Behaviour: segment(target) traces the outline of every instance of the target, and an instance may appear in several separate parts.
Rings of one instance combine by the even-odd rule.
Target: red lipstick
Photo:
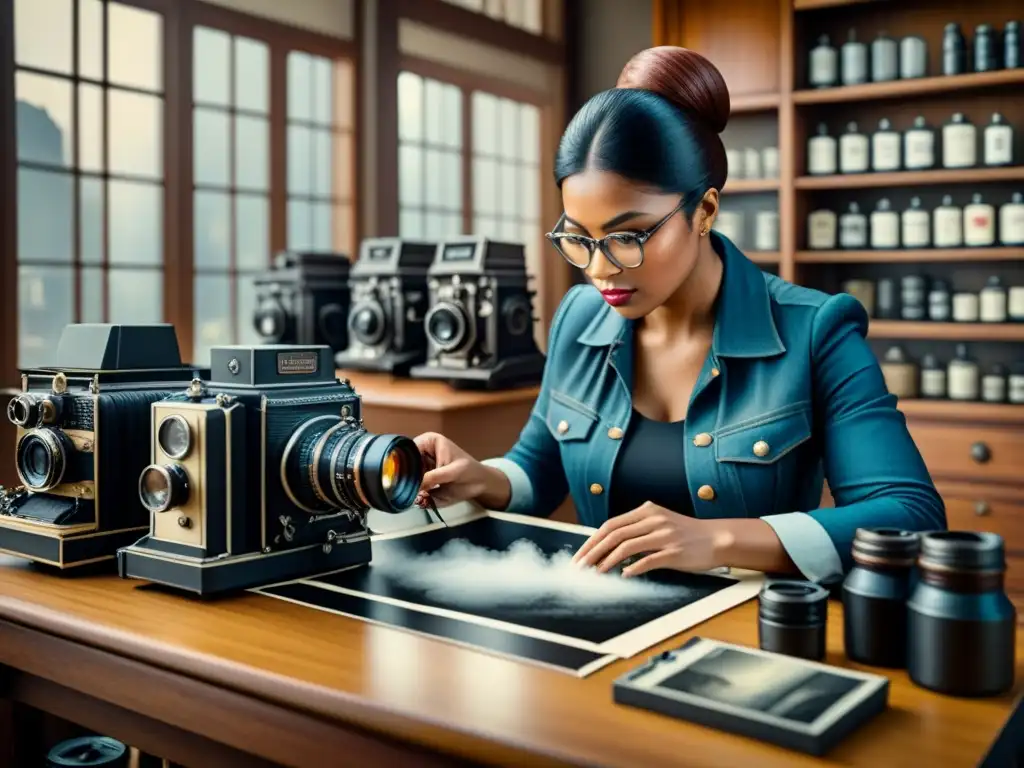
[[[611,289],[600,291],[607,303],[613,306],[621,306],[629,302],[635,291],[634,289]]]

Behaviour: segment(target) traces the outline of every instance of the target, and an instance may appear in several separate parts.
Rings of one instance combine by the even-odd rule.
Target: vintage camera
[[[0,549],[61,568],[114,559],[118,548],[134,541],[148,528],[149,511],[140,503],[133,484],[122,481],[142,471],[149,448],[150,404],[180,389],[203,371],[182,364],[174,328],[170,325],[142,325],[76,324],[65,327],[54,355],[56,366],[23,370],[22,391],[7,404],[7,418],[17,427],[16,468],[21,485],[11,491],[0,491]]]
[[[257,297],[257,304],[253,319],[254,327],[265,344],[328,345],[336,352],[348,347],[349,276],[350,262],[345,254],[331,253],[281,252],[275,258],[272,269],[257,276],[254,281]]]
[[[151,513],[150,533],[118,553],[120,576],[159,583],[205,595],[253,587],[367,563],[371,560],[367,514],[370,509],[396,513],[412,507],[423,479],[423,463],[414,441],[404,436],[371,434],[361,424],[361,400],[346,380],[336,380],[330,347],[281,345],[257,347],[214,347],[211,352],[211,381],[193,381],[185,392],[152,405],[151,464],[143,469],[136,485],[138,496]]]
[[[438,246],[435,259],[428,273],[430,304],[425,320],[428,348],[426,364],[413,368],[410,375],[416,378],[444,379],[457,386],[481,386],[492,389],[538,383],[542,376],[545,360],[534,339],[533,291],[529,289],[524,247],[519,244],[496,242],[484,238],[462,237],[446,240]]]
[[[348,323],[349,347],[335,357],[336,363],[341,369],[385,372],[401,376],[407,375],[410,368],[425,361],[426,349],[423,321],[427,306],[427,271],[434,257],[436,244],[408,241],[396,238],[368,239],[361,243],[360,254],[350,271],[351,302]]]

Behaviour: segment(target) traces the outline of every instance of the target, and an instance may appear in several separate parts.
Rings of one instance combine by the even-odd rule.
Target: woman
[[[429,468],[417,503],[473,500],[488,508],[547,517],[571,493],[581,524],[599,528],[575,555],[576,562],[608,571],[628,558],[627,577],[657,568],[697,571],[724,566],[795,575],[823,583],[838,581],[851,564],[851,546],[856,528],[885,526],[914,530],[945,529],[945,509],[865,338],[869,318],[850,295],[830,296],[765,274],[713,228],[728,167],[720,135],[731,111],[726,84],[717,69],[697,52],[661,46],[636,55],[622,71],[616,89],[596,95],[575,115],[559,143],[555,172],[565,211],[549,239],[566,260],[584,271],[591,285],[571,288],[552,321],[542,390],[516,445],[505,457],[479,462],[442,435],[430,433],[416,439]],[[837,507],[819,509],[823,479],[827,480]]]

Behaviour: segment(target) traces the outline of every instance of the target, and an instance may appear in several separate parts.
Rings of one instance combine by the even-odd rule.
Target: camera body
[[[350,261],[344,253],[286,252],[278,253],[271,269],[257,276],[254,281],[257,297],[257,304],[252,323],[264,344],[328,345],[336,352],[348,347],[349,279]]]
[[[350,269],[349,282],[351,295],[348,328],[350,346],[335,357],[339,369],[385,372],[400,376],[407,375],[411,367],[422,363],[427,356],[423,320],[428,307],[427,272],[434,258],[436,244],[410,241],[397,238],[366,239],[361,243],[359,257]]]
[[[137,494],[150,513],[150,533],[118,552],[119,575],[158,583],[205,595],[250,588],[367,563],[371,556],[367,514],[371,508],[396,513],[413,506],[423,478],[423,463],[415,443],[405,436],[369,434],[362,425],[360,399],[346,380],[336,379],[331,350],[328,346],[220,346],[212,349],[210,382],[194,380],[186,391],[151,404],[151,463],[138,474]]]
[[[444,379],[456,386],[477,386],[493,389],[534,384],[541,381],[545,360],[534,339],[533,291],[529,289],[524,247],[520,244],[497,242],[481,237],[449,238],[439,245],[428,275],[430,306],[424,322],[427,345],[427,362],[411,370],[413,378]]]
[[[135,540],[148,528],[149,512],[140,502],[132,482],[123,483],[123,477],[136,475],[146,465],[150,404],[179,389],[204,371],[183,365],[172,325],[73,324],[65,327],[54,355],[56,366],[25,369],[22,373],[22,392],[7,405],[7,417],[17,428],[16,468],[21,487],[0,493],[0,549],[62,569],[115,558],[118,548]]]

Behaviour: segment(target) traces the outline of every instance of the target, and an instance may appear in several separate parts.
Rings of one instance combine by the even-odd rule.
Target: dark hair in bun
[[[661,46],[641,51],[626,64],[615,88],[595,95],[574,115],[561,140],[555,162],[555,176],[559,187],[566,178],[589,168],[610,171],[667,193],[681,194],[687,214],[691,216],[708,188],[722,189],[728,172],[724,146],[719,135],[725,128],[731,110],[727,86],[719,70],[703,56],[691,50],[672,46]]]

